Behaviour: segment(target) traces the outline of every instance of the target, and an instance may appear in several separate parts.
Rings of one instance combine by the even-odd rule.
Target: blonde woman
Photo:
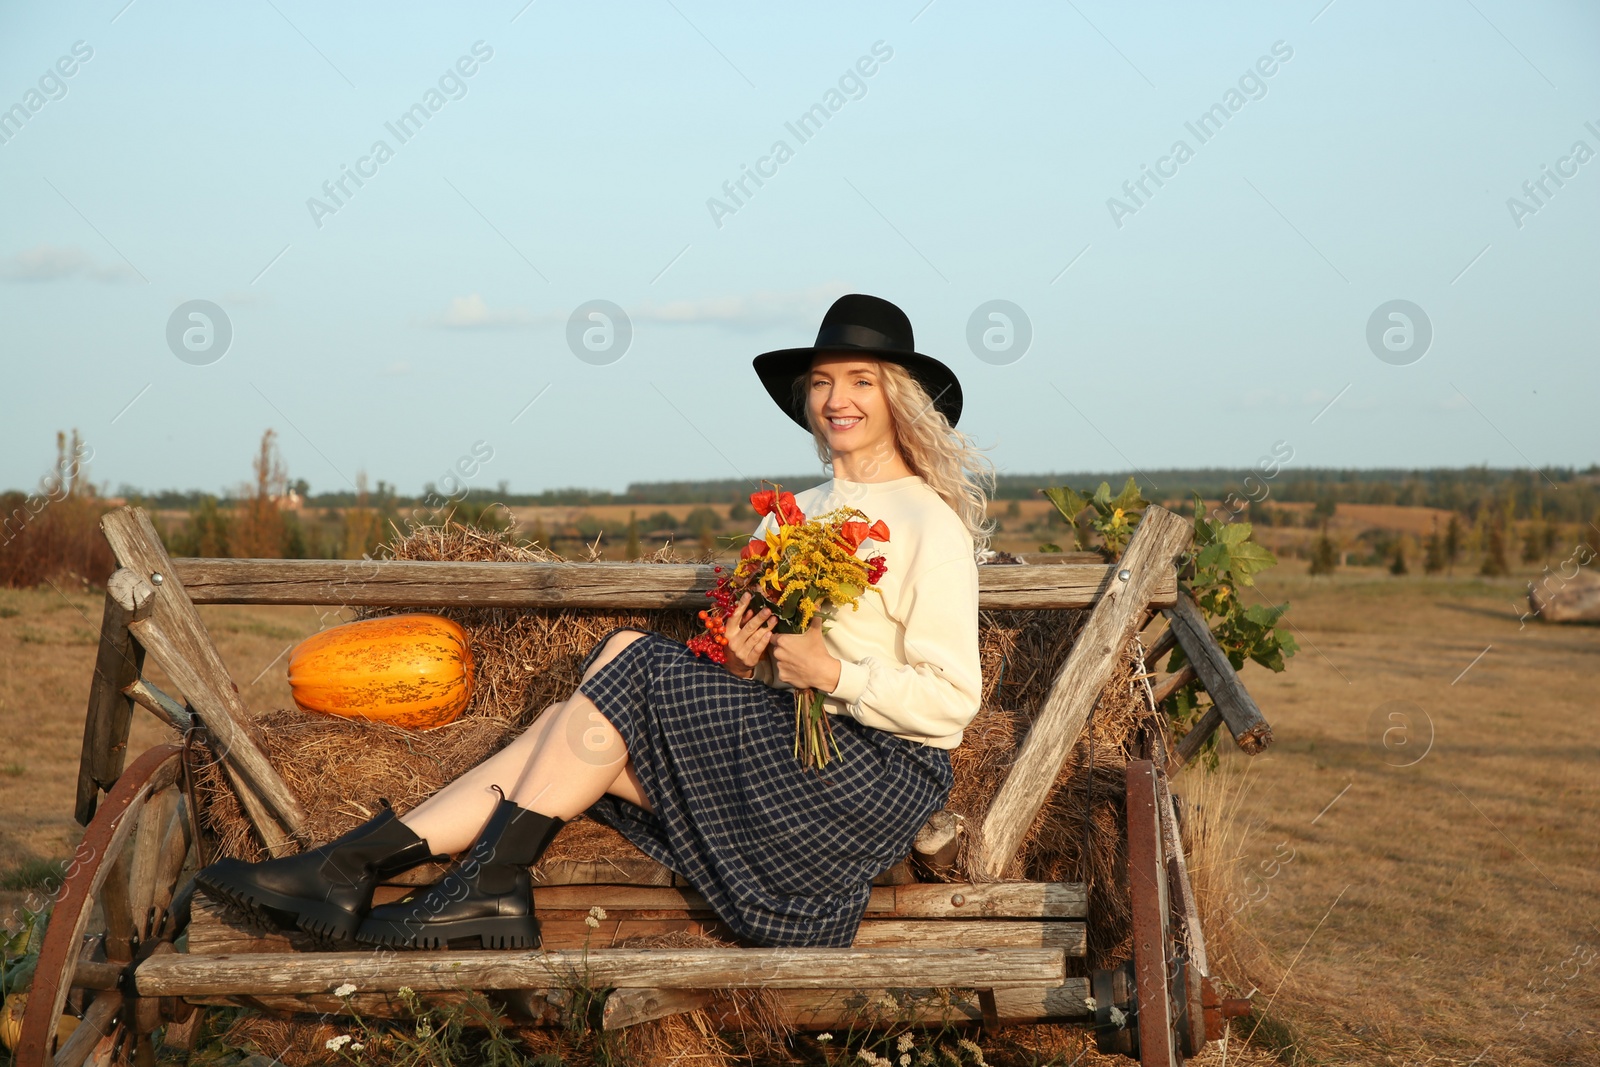
[[[539,935],[528,871],[565,823],[583,812],[614,827],[646,853],[686,878],[741,940],[758,945],[848,946],[853,940],[876,876],[904,857],[925,819],[944,804],[952,784],[950,756],[980,705],[977,554],[987,547],[986,503],[994,468],[955,427],[963,403],[959,383],[945,364],[916,352],[910,322],[900,309],[878,297],[842,297],[827,313],[814,346],[762,354],[754,367],[778,407],[811,435],[833,478],[795,496],[807,516],[849,503],[889,527],[889,541],[864,543],[860,551],[887,558],[878,595],[799,635],[774,634],[775,619],[740,600],[726,628],[728,661],[720,666],[658,632],[618,627],[595,644],[574,695],[544,711],[524,734],[402,816],[389,809],[335,841],[300,855],[251,864],[225,859],[200,873],[203,888],[264,916],[333,937],[396,947],[538,947]],[[841,756],[819,771],[804,769],[794,755],[793,688],[822,690]],[[370,907],[375,883],[424,861],[461,854],[439,881],[390,904]]]

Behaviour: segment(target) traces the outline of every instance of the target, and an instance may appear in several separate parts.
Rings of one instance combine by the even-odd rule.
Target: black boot
[[[358,942],[402,948],[472,947],[451,945],[458,939],[476,938],[480,948],[539,948],[541,940],[532,900],[530,870],[564,824],[560,819],[532,812],[509,800],[502,795],[474,845],[436,882],[393,902],[372,908],[355,935]]]
[[[439,857],[433,855],[426,841],[401,822],[386,802],[383,812],[331,842],[300,854],[251,863],[232,858],[221,859],[196,873],[196,881],[209,895],[235,904],[254,915],[336,940],[351,940],[369,908],[375,886],[382,879]]]

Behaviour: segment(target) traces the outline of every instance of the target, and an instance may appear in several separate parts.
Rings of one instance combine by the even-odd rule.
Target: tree
[[[1444,557],[1445,553],[1443,541],[1439,530],[1437,516],[1434,516],[1432,531],[1427,542],[1424,560],[1424,571],[1430,575],[1436,574],[1444,569],[1445,563]]]
[[[1501,521],[1497,516],[1487,520],[1486,545],[1484,557],[1480,567],[1480,574],[1487,576],[1502,576],[1510,572],[1506,554],[1506,535]]]
[[[1335,548],[1328,535],[1327,523],[1323,522],[1319,538],[1315,545],[1309,571],[1311,575],[1332,574],[1338,564]]]
[[[340,559],[358,559],[366,557],[382,540],[380,514],[370,503],[366,471],[358,471],[356,478],[357,498],[355,506],[344,509],[341,518]],[[383,495],[387,484],[379,482],[379,496]]]
[[[1448,574],[1453,575],[1454,564],[1459,557],[1462,545],[1462,530],[1459,517],[1456,513],[1452,512],[1445,535],[1443,547]]]
[[[1530,523],[1523,532],[1521,561],[1525,563],[1536,563],[1544,559],[1545,553],[1543,548],[1545,536],[1544,532],[1547,527],[1541,523],[1536,521]]]
[[[631,510],[627,531],[626,558],[631,561],[639,559],[642,554],[640,542],[639,527],[635,512]]]
[[[268,428],[262,435],[257,454],[252,460],[253,482],[245,488],[236,507],[231,549],[237,558],[283,558],[287,532],[278,501],[286,495],[288,483],[286,469],[276,447],[274,429]]]
[[[191,511],[187,529],[179,541],[183,546],[183,554],[209,558],[226,558],[229,554],[229,522],[218,506],[217,498],[210,494],[203,494],[195,508]]]
[[[1404,538],[1396,538],[1393,554],[1389,569],[1391,574],[1397,576],[1405,575],[1410,572],[1405,557]]]

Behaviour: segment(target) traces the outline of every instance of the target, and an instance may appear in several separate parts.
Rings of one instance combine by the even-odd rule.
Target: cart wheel
[[[187,928],[193,881],[183,877],[194,845],[186,802],[175,783],[181,770],[182,746],[169,744],[149,749],[120,775],[88,826],[48,920],[16,1049],[17,1067],[77,1067],[93,1054],[97,1062],[154,1064],[155,1031],[165,1023],[185,1020],[196,1009],[179,998],[139,998],[133,990],[132,971],[150,955],[176,951],[175,941]],[[50,1059],[58,1020],[70,999],[82,1002],[83,1020]]]

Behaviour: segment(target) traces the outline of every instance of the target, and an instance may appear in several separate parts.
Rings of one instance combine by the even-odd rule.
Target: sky
[[[749,364],[760,351],[810,344],[831,300],[854,291],[891,299],[911,316],[919,350],[953,368],[967,398],[960,425],[1005,473],[1209,466],[1253,471],[1265,456],[1302,467],[1589,466],[1597,456],[1596,237],[1600,230],[1600,7],[1487,0],[1130,5],[928,3],[748,5],[691,0],[326,5],[290,0],[214,4],[113,0],[0,8],[0,487],[32,489],[54,464],[56,431],[79,429],[95,484],[225,491],[241,483],[263,430],[276,429],[290,474],[322,492],[352,487],[361,472],[415,493],[467,459],[475,484],[515,491],[819,471],[811,441],[768,400]]]

